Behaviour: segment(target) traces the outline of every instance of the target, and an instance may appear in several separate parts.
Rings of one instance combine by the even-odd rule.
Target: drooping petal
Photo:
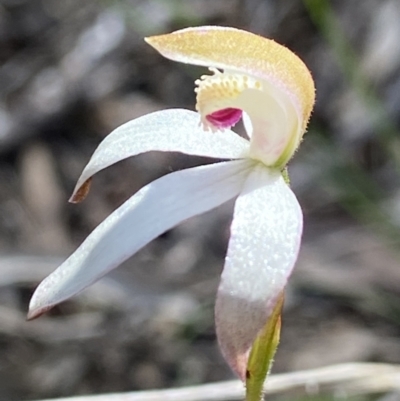
[[[248,154],[249,142],[229,130],[213,133],[207,132],[201,128],[199,115],[193,111],[181,109],[170,109],[152,113],[128,122],[116,129],[104,139],[94,153],[81,175],[76,185],[73,197],[86,181],[99,171],[125,158],[149,151],[169,151],[180,152],[192,155],[203,156],[222,159],[235,159],[244,157]]]
[[[249,175],[242,191],[236,202],[227,256],[218,291],[216,306],[216,326],[219,343],[223,354],[232,368],[243,381],[246,377],[246,368],[249,351],[257,335],[266,323],[277,299],[283,289],[294,266],[298,254],[302,231],[302,211],[295,196],[279,174],[259,165]]]
[[[236,28],[205,26],[185,29],[168,34],[147,38],[147,42],[167,58],[186,63],[213,67],[214,76],[204,76],[198,83],[198,108],[204,118],[207,114],[228,108],[238,108],[247,112],[253,121],[254,137],[251,152],[253,156],[268,165],[285,165],[296,149],[306,128],[315,99],[315,92],[313,80],[306,66],[293,52],[271,40]],[[265,157],[260,150],[268,150],[271,144],[275,150]],[[225,73],[218,73],[217,69],[223,69]],[[279,153],[277,158],[273,153]]]
[[[193,168],[173,173],[163,177],[144,187],[113,213],[94,230],[77,250],[57,269],[39,285],[31,300],[28,318],[37,317],[58,303],[76,294],[97,280],[159,235],[186,219],[214,208],[234,197],[240,192],[253,163],[247,160],[237,160]]]

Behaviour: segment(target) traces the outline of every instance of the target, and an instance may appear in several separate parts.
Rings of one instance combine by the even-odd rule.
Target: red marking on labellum
[[[234,108],[226,108],[207,115],[206,117],[207,121],[211,123],[214,126],[218,128],[229,128],[236,124],[240,120],[242,116],[242,110]]]

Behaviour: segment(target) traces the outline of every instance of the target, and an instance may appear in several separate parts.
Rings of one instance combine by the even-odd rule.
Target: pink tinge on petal
[[[276,303],[277,297],[272,297],[268,303],[250,301],[246,299],[236,298],[232,296],[228,293],[224,293],[220,286],[217,297],[215,309],[215,315],[217,335],[218,341],[223,355],[233,371],[234,371],[244,383],[246,378],[248,359],[253,344],[260,331],[267,323]]]
[[[206,115],[206,119],[214,126],[218,128],[229,128],[236,124],[242,117],[242,110],[234,108],[227,108],[220,110],[210,114]]]
[[[222,353],[232,369],[242,381],[246,380],[248,357],[255,340],[268,321],[293,269],[299,250],[302,231],[302,211],[295,196],[278,172],[269,169],[258,163],[247,178],[240,194],[236,201],[228,250],[217,295],[215,314],[217,336]]]

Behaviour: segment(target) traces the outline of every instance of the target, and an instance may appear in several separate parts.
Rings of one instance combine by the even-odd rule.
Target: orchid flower
[[[302,211],[294,194],[285,181],[282,172],[302,140],[314,103],[314,85],[309,71],[300,59],[289,50],[273,41],[238,29],[208,26],[180,30],[169,34],[146,38],[147,42],[165,57],[180,62],[209,67],[212,72],[196,80],[197,112],[181,109],[169,109],[142,116],[119,127],[103,140],[82,172],[71,199],[79,202],[87,193],[91,177],[101,170],[125,158],[149,151],[180,152],[193,155],[225,160],[216,163],[174,172],[156,180],[141,189],[98,226],[69,258],[39,285],[31,300],[28,318],[35,318],[93,283],[161,234],[187,219],[210,210],[236,197],[230,240],[216,300],[215,314],[217,335],[221,350],[232,369],[244,380],[250,349],[258,334],[267,322],[295,264],[302,236]],[[249,139],[242,138],[229,129],[242,118]]]

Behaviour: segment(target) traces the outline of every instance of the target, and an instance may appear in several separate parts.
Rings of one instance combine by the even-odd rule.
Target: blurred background
[[[167,61],[144,43],[143,37],[191,26],[210,24],[234,26],[275,39],[297,53],[311,69],[317,86],[317,103],[307,135],[289,168],[293,187],[305,212],[305,237],[296,270],[287,288],[282,337],[273,372],[285,372],[350,361],[400,362],[400,275],[399,256],[400,226],[400,0],[85,0],[0,0],[0,400],[32,400],[38,398],[180,386],[234,378],[216,347],[213,317],[214,298],[226,250],[233,203],[190,220],[160,237],[99,283],[35,322],[24,321],[29,299],[35,286],[80,244],[93,228],[143,185],[166,173],[210,161],[177,154],[150,153],[119,163],[95,177],[90,194],[82,204],[72,205],[67,202],[78,176],[99,142],[115,127],[135,117],[166,107],[194,108],[194,80],[205,70]]]

